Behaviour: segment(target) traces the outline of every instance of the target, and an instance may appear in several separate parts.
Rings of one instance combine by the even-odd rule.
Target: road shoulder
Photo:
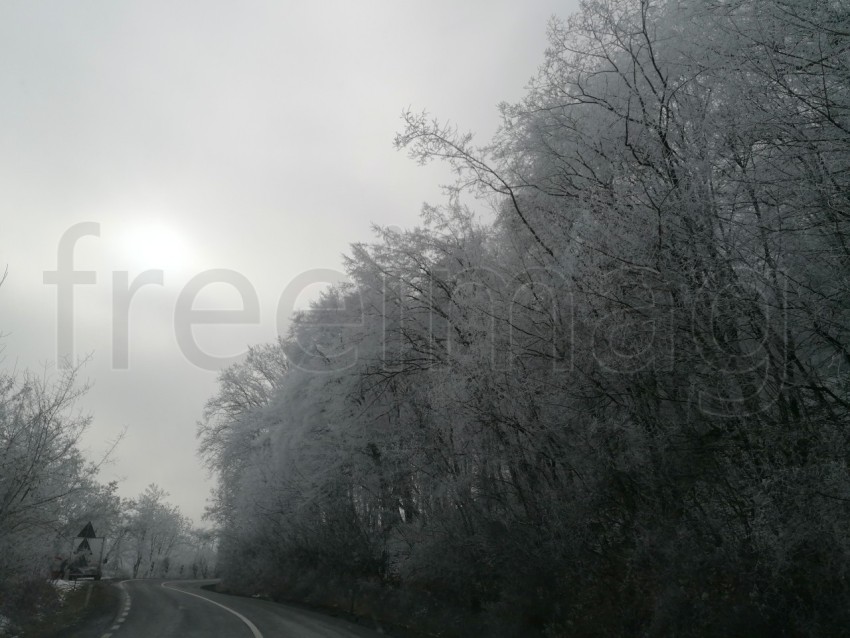
[[[104,580],[100,581],[79,581],[75,587],[65,593],[63,604],[55,613],[24,628],[24,636],[43,638],[99,638],[112,623],[120,608],[121,593],[112,581]]]

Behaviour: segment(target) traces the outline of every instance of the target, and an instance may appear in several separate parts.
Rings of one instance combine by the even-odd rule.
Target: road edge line
[[[174,583],[174,581],[160,583],[162,587],[201,599],[207,602],[218,606],[236,616],[249,628],[252,633],[254,638],[263,638],[262,634],[256,626],[246,617],[240,613],[222,604],[201,595],[190,592],[180,589],[177,587],[170,587],[167,585]]]
[[[115,616],[114,620],[110,622],[110,626],[107,632],[102,634],[99,638],[111,638],[113,632],[118,630],[126,618],[130,608],[131,602],[131,596],[123,584],[133,579],[125,579],[114,584],[121,592],[121,601],[119,604],[119,609]]]

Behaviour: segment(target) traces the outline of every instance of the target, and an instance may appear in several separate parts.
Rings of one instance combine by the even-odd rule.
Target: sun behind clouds
[[[162,269],[166,275],[170,273],[183,273],[191,268],[197,256],[189,238],[174,224],[160,220],[138,220],[125,224],[116,234],[115,251],[117,260],[123,265],[135,270]]]

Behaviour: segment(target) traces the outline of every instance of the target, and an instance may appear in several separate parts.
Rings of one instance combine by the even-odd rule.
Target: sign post
[[[81,577],[92,577],[96,580],[100,580],[102,573],[102,561],[105,541],[104,537],[97,537],[91,522],[88,522],[78,535],[72,540],[71,553],[65,569],[65,579],[75,580]]]

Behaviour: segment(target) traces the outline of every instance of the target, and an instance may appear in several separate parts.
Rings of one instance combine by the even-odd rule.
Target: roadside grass
[[[74,636],[86,636],[90,633],[99,635],[101,628],[108,627],[120,606],[120,592],[106,581],[80,581],[73,587],[63,587],[61,599],[54,605],[18,623],[20,630],[17,635],[23,638],[70,638]]]

